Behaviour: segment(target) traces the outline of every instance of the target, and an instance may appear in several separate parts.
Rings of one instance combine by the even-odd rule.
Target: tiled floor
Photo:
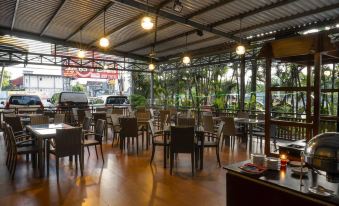
[[[26,163],[25,157],[19,159],[15,181],[10,181],[9,174],[5,165],[5,149],[1,135],[0,146],[0,205],[118,205],[196,205],[208,205],[212,206],[225,205],[225,171],[218,167],[214,149],[206,149],[204,157],[204,169],[197,172],[196,177],[191,176],[190,155],[180,154],[172,177],[169,173],[169,169],[163,169],[163,155],[161,149],[157,150],[153,164],[149,165],[150,151],[145,149],[137,155],[131,146],[129,153],[121,153],[117,145],[112,148],[110,141],[104,145],[104,151],[105,163],[103,164],[99,154],[99,160],[96,159],[94,148],[92,148],[90,157],[85,149],[85,164],[84,177],[80,177],[80,171],[76,172],[75,166],[70,164],[68,158],[64,158],[61,163],[59,184],[56,180],[55,167],[55,160],[50,161],[50,177],[40,178],[36,177],[30,163]],[[248,159],[249,155],[244,145],[238,144],[233,151],[226,146],[221,149],[221,159],[223,165]],[[259,144],[254,141],[253,146],[255,152],[260,152]]]

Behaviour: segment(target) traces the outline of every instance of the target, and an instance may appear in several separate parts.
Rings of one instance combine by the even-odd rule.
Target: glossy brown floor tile
[[[191,177],[191,164],[189,155],[180,154],[176,163],[173,177],[169,173],[169,169],[163,169],[163,157],[161,149],[157,150],[153,164],[149,164],[151,150],[143,149],[137,156],[132,145],[129,151],[122,154],[116,145],[112,149],[110,141],[104,145],[104,151],[105,163],[103,164],[101,158],[97,159],[92,147],[90,157],[85,149],[85,162],[84,177],[80,177],[80,171],[76,171],[75,166],[70,164],[68,158],[64,158],[60,164],[60,178],[58,184],[56,179],[54,158],[50,162],[50,176],[42,179],[38,178],[31,166],[23,157],[19,159],[15,181],[10,181],[9,174],[5,165],[5,155],[2,135],[1,137],[0,146],[0,205],[92,205],[96,206],[103,205],[144,205],[148,206],[163,205],[208,205],[212,206],[225,205],[225,171],[218,167],[214,149],[206,149],[204,157],[204,169],[197,172],[195,177]],[[236,145],[233,151],[226,146],[222,147],[221,154],[222,164],[227,164],[248,159],[249,155],[244,145]],[[255,141],[252,146],[259,149],[255,152],[260,152],[260,148]]]

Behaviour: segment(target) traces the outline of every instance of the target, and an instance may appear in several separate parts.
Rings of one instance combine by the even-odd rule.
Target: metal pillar
[[[245,108],[245,55],[243,55],[241,56],[240,67],[240,96],[239,107],[241,108],[239,108],[242,112]]]
[[[319,133],[320,125],[320,99],[321,89],[320,85],[321,79],[321,66],[322,62],[321,58],[321,54],[322,53],[318,52],[314,54],[314,116],[313,125],[313,135],[317,135]]]
[[[5,64],[3,64],[1,72],[0,81],[0,91],[2,91],[3,75],[4,75],[5,68]]]
[[[153,107],[154,103],[154,72],[151,73],[150,86],[150,106]]]

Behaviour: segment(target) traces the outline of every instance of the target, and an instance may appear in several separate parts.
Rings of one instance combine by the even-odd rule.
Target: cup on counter
[[[259,154],[253,153],[255,154],[251,154],[251,159],[252,163],[258,166],[259,166],[263,167],[265,162],[266,156],[265,154]]]

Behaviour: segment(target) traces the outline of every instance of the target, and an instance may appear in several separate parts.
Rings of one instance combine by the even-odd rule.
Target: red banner
[[[87,78],[106,79],[118,79],[118,72],[117,70],[103,71],[95,71],[95,69],[80,68],[76,68],[66,67],[68,68],[63,68],[63,75],[64,77],[81,78]]]

